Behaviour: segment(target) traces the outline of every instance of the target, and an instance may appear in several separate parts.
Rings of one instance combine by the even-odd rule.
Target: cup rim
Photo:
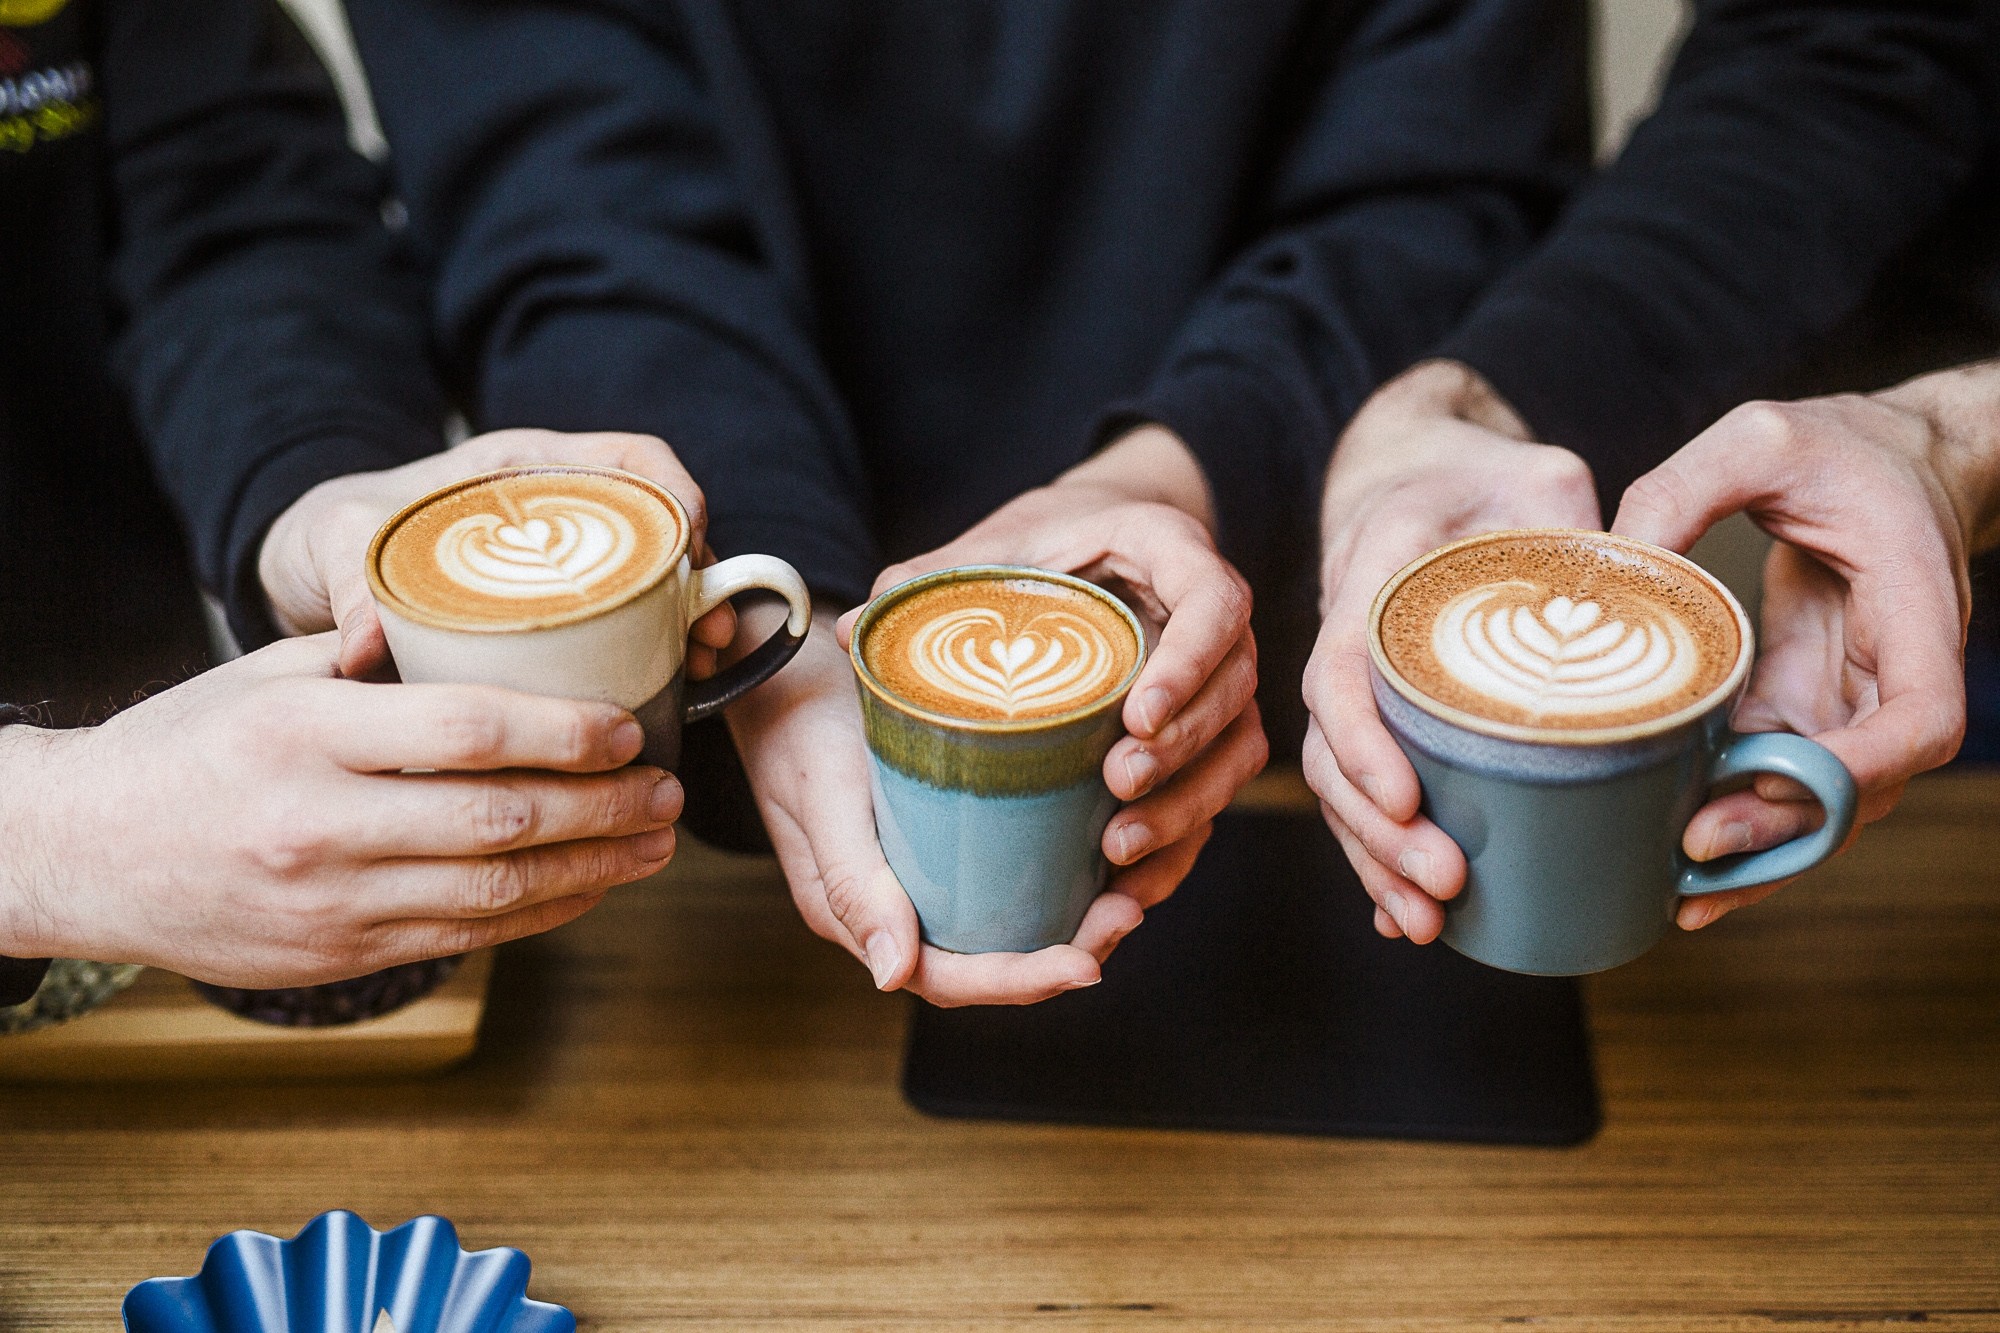
[[[1062,572],[1021,565],[981,564],[948,567],[902,581],[867,601],[851,629],[848,652],[858,680],[878,701],[898,712],[931,725],[984,734],[1024,734],[1061,727],[1096,716],[1122,704],[1150,656],[1142,624],[1121,598],[1082,578]],[[975,719],[959,717],[929,709],[897,695],[876,677],[863,658],[862,647],[867,630],[887,609],[926,588],[947,583],[1014,577],[1058,584],[1088,594],[1115,609],[1132,633],[1137,650],[1133,664],[1113,689],[1089,703],[1063,713],[1024,719]]]
[[[375,602],[406,620],[430,628],[467,633],[516,633],[582,623],[608,614],[655,590],[687,554],[690,546],[691,523],[685,507],[668,489],[648,478],[619,468],[582,464],[523,464],[494,469],[441,486],[406,504],[379,527],[366,550],[365,575]],[[580,473],[608,477],[637,486],[663,502],[676,519],[677,537],[661,560],[659,570],[624,593],[602,605],[509,620],[473,622],[417,608],[390,588],[380,573],[380,553],[397,529],[418,511],[458,491],[509,477],[553,473]]]
[[[1755,655],[1754,630],[1746,610],[1720,579],[1680,553],[1635,538],[1590,529],[1551,527],[1503,529],[1462,538],[1419,556],[1386,581],[1371,603],[1368,625],[1368,646],[1371,663],[1386,684],[1415,708],[1454,727],[1496,739],[1542,745],[1578,747],[1597,746],[1645,739],[1670,732],[1697,720],[1734,697],[1747,678]],[[1580,538],[1625,549],[1689,572],[1718,596],[1734,617],[1739,633],[1739,654],[1727,676],[1702,697],[1662,717],[1617,726],[1561,729],[1532,727],[1489,720],[1431,697],[1405,678],[1390,662],[1379,633],[1382,616],[1393,595],[1409,578],[1438,560],[1471,546],[1524,537]]]

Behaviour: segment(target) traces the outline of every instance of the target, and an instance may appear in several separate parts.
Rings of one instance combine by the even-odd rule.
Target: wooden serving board
[[[424,998],[382,1017],[337,1027],[287,1028],[256,1022],[224,1011],[202,999],[182,976],[150,968],[128,988],[80,1019],[27,1033],[0,1036],[0,1082],[16,1083],[198,1080],[294,1080],[422,1073],[445,1068],[469,1056],[475,1046],[493,963],[491,949],[468,955],[455,973]]]

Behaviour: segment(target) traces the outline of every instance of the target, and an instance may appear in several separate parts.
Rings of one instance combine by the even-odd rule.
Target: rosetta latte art
[[[630,519],[609,505],[581,496],[530,496],[513,503],[516,514],[484,513],[469,515],[451,523],[437,539],[437,568],[447,579],[468,590],[498,598],[529,599],[571,592],[581,594],[620,570],[633,558],[638,538]]]
[[[1529,581],[1514,580],[1473,588],[1452,599],[1440,612],[1433,629],[1432,649],[1440,668],[1469,690],[1540,716],[1562,717],[1644,708],[1685,689],[1699,668],[1698,650],[1689,630],[1670,616],[1639,624],[1606,617],[1597,601],[1570,599]]]
[[[1072,611],[1044,610],[1018,628],[1009,626],[1003,613],[990,608],[965,607],[942,614],[918,630],[908,642],[909,661],[916,678],[943,697],[992,708],[1009,717],[1031,710],[1042,715],[1087,705],[1115,685],[1121,664],[1112,643],[1100,627]]]

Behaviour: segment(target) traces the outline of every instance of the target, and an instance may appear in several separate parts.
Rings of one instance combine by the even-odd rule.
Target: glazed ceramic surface
[[[868,741],[877,829],[886,858],[916,908],[926,942],[960,953],[1030,951],[1071,940],[1108,869],[1099,844],[1117,804],[1100,773],[1105,755],[1124,733],[1121,706],[1146,657],[1143,629],[1128,607],[1105,591],[1071,576],[1010,566],[972,566],[941,571],[901,584],[872,601],[857,621],[851,641]],[[1136,660],[1113,690],[1083,708],[1049,717],[1012,721],[970,721],[920,709],[885,689],[869,670],[861,654],[869,625],[900,600],[942,582],[1022,578],[1055,582],[1086,592],[1115,608],[1140,645]]]
[[[509,469],[461,481],[414,502],[385,523],[372,542],[368,558],[368,577],[390,651],[403,681],[494,685],[538,694],[611,703],[638,713],[647,736],[642,761],[670,768],[678,763],[681,725],[713,714],[775,673],[796,653],[811,625],[810,595],[793,567],[776,557],[744,554],[698,570],[691,567],[684,545],[658,579],[583,619],[557,619],[546,625],[481,629],[438,623],[397,598],[380,577],[379,556],[383,544],[405,516],[447,492],[524,471],[611,471],[575,467],[555,469]],[[686,687],[682,672],[689,630],[694,622],[733,596],[761,588],[784,596],[790,612],[785,627],[752,653],[707,679]],[[685,512],[670,492],[644,479],[618,472],[674,512],[681,534],[691,530]]]
[[[378,1333],[384,1313],[396,1333],[574,1333],[577,1321],[566,1309],[526,1298],[530,1267],[526,1254],[508,1247],[469,1253],[460,1248],[453,1225],[438,1216],[419,1217],[387,1232],[375,1231],[353,1212],[337,1211],[319,1215],[290,1241],[252,1231],[235,1231],[213,1243],[196,1277],[152,1279],[133,1288],[122,1306],[126,1333]]]
[[[1748,675],[1753,643],[1749,619],[1723,585],[1702,574],[1735,612],[1744,649],[1736,669],[1704,708],[1571,743],[1530,741],[1437,707],[1393,670],[1377,632],[1383,607],[1404,578],[1438,553],[1433,552],[1398,574],[1380,591],[1371,620],[1372,687],[1381,718],[1415,768],[1422,786],[1422,811],[1459,845],[1470,865],[1466,886],[1446,904],[1442,940],[1463,954],[1511,972],[1573,976],[1610,969],[1643,954],[1667,932],[1682,898],[1747,887],[1798,875],[1837,852],[1853,825],[1857,792],[1850,776],[1832,752],[1796,734],[1735,734],[1727,724]],[[1769,850],[1697,864],[1680,851],[1685,827],[1714,784],[1767,771],[1796,779],[1813,793],[1827,812],[1824,827]]]

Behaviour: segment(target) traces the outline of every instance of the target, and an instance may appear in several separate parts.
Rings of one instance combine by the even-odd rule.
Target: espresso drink
[[[441,493],[402,517],[380,541],[376,570],[385,589],[416,619],[445,628],[505,630],[545,626],[581,619],[622,603],[653,585],[680,554],[685,539],[679,514],[645,482],[613,472],[539,469],[493,475]]]
[[[1701,573],[1666,553],[1568,531],[1509,534],[1444,551],[1406,577],[1382,607],[1378,633],[1384,656],[1411,687],[1438,703],[1491,723],[1556,732],[1643,726],[1699,704],[1730,680],[1745,649],[1732,606]]]
[[[884,688],[917,707],[956,718],[981,721],[1010,721],[1049,718],[1086,707],[1125,683],[1140,651],[1128,622],[1112,607],[1086,592],[1027,576],[945,582],[916,592],[888,609],[870,626],[861,649],[864,662]]]

